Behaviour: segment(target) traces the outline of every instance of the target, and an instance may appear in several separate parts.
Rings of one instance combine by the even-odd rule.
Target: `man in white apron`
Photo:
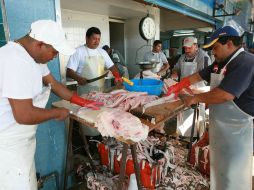
[[[176,85],[169,88],[169,92],[175,92],[190,85],[203,80],[210,81],[211,91],[184,98],[185,105],[189,106],[196,103],[201,102],[209,104],[210,113],[209,118],[210,125],[209,130],[210,149],[211,173],[211,190],[237,190],[241,189],[248,190],[252,190],[252,169],[253,127],[254,105],[254,63],[253,65],[254,56],[244,50],[241,46],[241,38],[236,30],[230,26],[226,26],[215,31],[211,37],[211,42],[204,48],[211,48],[216,61],[210,66],[199,72],[185,78]]]
[[[169,68],[169,64],[165,55],[162,51],[162,41],[158,40],[156,40],[153,42],[153,46],[152,51],[145,53],[144,57],[144,61],[153,62],[158,62],[155,68],[151,70],[153,73],[158,75],[161,76],[165,75]]]
[[[122,79],[119,73],[117,68],[114,64],[109,56],[106,51],[101,48],[98,48],[100,41],[101,37],[101,33],[99,29],[95,27],[92,27],[87,30],[86,35],[86,44],[81,46],[77,48],[75,52],[70,58],[67,65],[66,77],[74,79],[78,82],[78,94],[81,95],[86,94],[92,91],[104,91],[105,77],[106,69],[110,70],[115,78],[115,82],[118,87],[122,84]],[[83,134],[90,136],[96,136],[100,134],[97,129],[83,126]],[[99,79],[93,82],[89,82],[88,80],[96,78]]]
[[[115,77],[115,82],[118,86],[123,82],[117,68],[112,61],[106,51],[101,48],[98,48],[100,41],[101,37],[101,33],[99,29],[95,27],[92,27],[87,30],[86,35],[86,44],[81,46],[77,48],[75,52],[70,58],[67,65],[66,76],[75,80],[78,82],[78,95],[86,94],[92,91],[104,91],[105,76],[106,70],[104,69],[109,69]],[[90,83],[89,80],[95,78],[99,79]]]
[[[37,190],[37,182],[35,172],[34,158],[36,142],[35,135],[38,124],[51,119],[64,120],[69,114],[68,109],[45,109],[51,90],[60,97],[67,100],[71,100],[78,104],[86,106],[87,102],[92,107],[96,106],[96,103],[79,97],[71,92],[60,83],[54,79],[47,67],[46,63],[54,58],[60,52],[66,55],[70,55],[75,51],[67,45],[63,30],[57,23],[51,20],[40,20],[32,23],[30,33],[25,36],[0,48],[0,140],[0,189],[9,190]]]
[[[171,78],[180,78],[181,79],[199,71],[210,65],[211,65],[211,60],[207,53],[198,47],[197,40],[197,38],[193,37],[186,37],[183,42],[184,52],[185,52],[179,59],[173,70],[173,72]],[[177,115],[177,125],[178,133],[183,136],[190,136],[192,123],[193,121],[194,110],[193,109],[189,109],[187,110],[182,112]],[[202,104],[199,107],[199,127],[202,132],[204,128],[205,110],[205,106],[206,105]],[[192,86],[197,88],[204,87],[206,82],[202,81]]]

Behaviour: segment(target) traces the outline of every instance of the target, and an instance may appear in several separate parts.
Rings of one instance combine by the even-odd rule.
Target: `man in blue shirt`
[[[211,90],[209,92],[198,94],[184,98],[184,102],[186,106],[190,106],[199,102],[209,104],[209,130],[211,174],[211,190],[237,190],[239,189],[252,190],[252,143],[254,107],[254,55],[244,51],[241,45],[241,38],[238,32],[230,26],[226,26],[217,30],[212,34],[210,43],[204,46],[204,48],[210,48],[215,58],[215,62],[210,66],[188,77],[184,78],[177,84],[168,88],[168,94],[173,93],[177,94],[182,89],[187,87],[191,84],[204,80],[210,83]]]

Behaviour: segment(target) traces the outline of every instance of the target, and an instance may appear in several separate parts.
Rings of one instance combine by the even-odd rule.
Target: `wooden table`
[[[166,103],[162,105],[154,106],[146,109],[145,113],[142,113],[142,108],[140,107],[131,111],[132,114],[140,118],[141,122],[145,124],[149,127],[149,132],[156,128],[161,126],[164,122],[172,118],[178,113],[184,109],[184,104],[180,101],[170,103]],[[66,108],[70,110],[70,117],[69,115],[70,120],[67,135],[68,133],[67,140],[67,151],[65,163],[64,186],[64,190],[67,188],[68,173],[67,169],[70,152],[71,148],[70,149],[72,136],[73,122],[76,121],[86,126],[90,127],[94,127],[94,123],[91,120],[89,121],[85,118],[77,114],[81,106],[79,106],[72,104],[64,100],[52,103],[52,107],[62,108]],[[136,143],[129,140],[119,139],[121,138],[115,138],[123,143],[122,158],[120,165],[120,171],[119,178],[118,189],[122,189],[122,185],[124,180],[126,163],[127,153],[128,148],[130,147],[134,164],[134,168],[138,187],[139,190],[141,190],[142,186],[140,176],[140,170],[137,159],[136,147]],[[86,138],[83,135],[85,147],[85,151],[87,152],[91,165],[93,168],[93,163]],[[92,110],[90,111],[93,112],[94,116],[98,115],[101,112]]]

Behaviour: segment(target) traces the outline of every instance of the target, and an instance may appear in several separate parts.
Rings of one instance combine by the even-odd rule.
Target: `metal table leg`
[[[120,172],[119,177],[118,188],[116,189],[121,190],[122,188],[122,187],[124,180],[125,176],[126,162],[127,156],[128,144],[124,143],[123,143],[122,158],[120,165]]]
[[[140,169],[137,158],[136,146],[138,145],[134,144],[132,145],[130,145],[132,156],[132,160],[133,158],[135,172],[137,184],[139,190],[142,190],[142,188],[140,176]]]
[[[67,132],[67,149],[65,161],[65,165],[64,178],[64,185],[63,189],[65,190],[67,189],[68,179],[68,163],[70,155],[70,151],[72,150],[71,145],[72,147],[72,134],[73,124],[74,120],[70,118],[69,120],[69,124]]]
[[[85,135],[82,135],[82,138],[84,143],[84,147],[86,152],[88,156],[88,157],[92,170],[95,170],[95,165],[94,167],[93,159],[90,152],[89,147],[89,143],[88,145],[87,139]],[[80,124],[79,127],[82,127]]]
[[[194,131],[197,119],[197,114],[198,106],[196,103],[195,107],[193,104],[192,108],[194,109],[193,120],[191,131],[191,133],[189,145],[189,150],[187,160],[189,163],[191,156],[192,144],[194,133]]]

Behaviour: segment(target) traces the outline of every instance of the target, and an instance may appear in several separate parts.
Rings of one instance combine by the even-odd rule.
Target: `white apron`
[[[155,69],[154,67],[151,71],[156,74],[160,71],[163,65],[160,53],[157,53],[157,57],[156,60],[153,61],[158,61],[159,63],[156,64]],[[150,60],[152,61],[154,60]]]
[[[209,131],[210,150],[211,182],[211,190],[252,190],[252,147],[253,137],[252,139],[253,131],[253,117],[244,112],[232,101],[228,101],[224,103],[211,105],[209,107],[210,112],[209,117],[210,124]],[[238,54],[244,50],[241,48],[233,56],[219,74],[211,73],[211,89],[217,87],[221,82],[224,77],[223,74],[229,62],[235,58]]]
[[[88,55],[85,59],[85,64],[82,73],[81,72],[82,77],[84,77],[88,79],[92,79],[100,76],[104,74],[105,72],[105,61],[102,55],[96,56],[90,56],[86,45],[85,48]],[[78,95],[87,94],[92,91],[103,91],[104,89],[105,79],[103,78],[101,79],[88,84],[80,86],[78,86]],[[96,136],[100,134],[96,128],[93,128],[82,125],[82,132],[84,136]]]
[[[182,65],[181,63],[181,79],[185,77],[189,76],[197,72],[198,72],[198,64],[196,58],[197,60],[197,56],[196,56],[193,61],[194,62],[189,62],[185,61],[187,62],[184,61]],[[194,86],[198,88],[199,87],[204,87],[205,85],[204,81],[200,81],[202,82],[199,82],[193,85]]]
[[[17,123],[9,127],[9,129],[5,132],[1,132],[0,137],[1,144],[0,145],[0,189],[7,190],[37,190],[37,183],[35,166],[34,159],[36,144],[35,134],[37,129],[37,125],[21,125]],[[45,108],[49,98],[51,87],[44,87],[40,95],[33,99],[33,105],[40,108]]]
[[[88,79],[92,79],[103,75],[104,73],[105,75],[105,61],[102,55],[96,56],[90,56],[88,50],[86,46],[85,47],[88,55],[89,56],[85,57],[85,62],[83,70],[81,74],[81,76]],[[79,86],[78,87],[78,93],[79,95],[86,94],[92,91],[102,91],[104,90],[104,86],[105,80],[104,78],[98,80],[85,85]]]
[[[177,116],[177,130],[180,135],[185,136],[190,136],[191,134],[191,129],[193,122],[194,111],[193,109],[189,109],[179,113]],[[181,65],[181,79],[188,76],[193,74],[197,72],[197,65],[196,56],[195,59],[194,58],[193,62],[183,62]],[[195,129],[198,129],[201,133],[204,132],[205,124],[205,104],[201,103],[200,104],[198,108],[199,109],[198,116],[198,122],[196,128],[195,126],[194,136],[197,136],[197,130]],[[205,83],[202,81],[194,85],[196,88],[205,86]]]

